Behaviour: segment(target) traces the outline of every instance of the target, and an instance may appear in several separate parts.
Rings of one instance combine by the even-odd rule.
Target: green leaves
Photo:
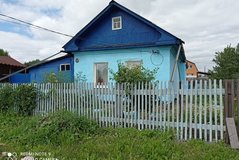
[[[239,77],[239,44],[236,48],[229,46],[228,46],[221,52],[216,52],[213,60],[216,64],[217,65],[213,67],[213,70],[210,70],[209,73],[211,73],[211,78],[220,79],[238,79]]]
[[[0,89],[0,112],[6,112],[12,109],[13,109],[14,103],[14,91],[12,87],[13,86],[6,84],[8,85],[6,85]]]
[[[126,66],[121,63],[119,63],[118,66],[118,71],[116,72],[110,71],[113,76],[112,80],[113,79],[114,80],[118,83],[129,83],[146,82],[151,82],[151,81],[155,80],[155,76],[158,70],[158,68],[156,68],[152,70],[147,69],[142,66],[137,66],[130,68]]]
[[[2,49],[0,49],[0,56],[9,56],[9,55],[8,51],[6,51]]]
[[[12,111],[16,112],[21,115],[28,116],[33,114],[33,112],[37,105],[36,98],[37,100],[37,94],[39,93],[36,87],[32,85],[20,85],[14,89],[12,85],[9,85],[7,84],[0,89],[0,112],[4,112],[3,113]]]

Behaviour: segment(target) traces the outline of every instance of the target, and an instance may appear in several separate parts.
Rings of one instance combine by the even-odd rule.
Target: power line
[[[49,29],[47,29],[47,28],[36,25],[33,24],[17,18],[15,18],[11,16],[10,16],[0,13],[0,16],[8,18],[19,22],[22,22],[20,23],[15,22],[2,19],[1,20],[7,21],[12,23],[21,24],[25,24],[33,27],[36,28],[44,30],[50,32],[61,35],[69,37],[73,38],[72,37],[74,36],[67,34],[63,33]]]

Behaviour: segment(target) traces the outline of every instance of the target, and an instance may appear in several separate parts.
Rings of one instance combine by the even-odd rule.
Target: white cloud
[[[212,61],[215,52],[222,50],[226,45],[231,44],[234,46],[239,42],[239,22],[238,15],[239,1],[233,0],[189,0],[183,0],[179,1],[173,0],[149,0],[145,1],[139,0],[118,0],[117,2],[146,18],[175,35],[184,40],[186,55],[188,59],[197,63],[199,69],[203,70],[205,65],[209,69],[213,65]],[[70,0],[66,1],[62,0],[30,0],[21,0],[17,3],[7,3],[3,0],[0,0],[0,4],[1,12],[13,16],[50,29],[69,34],[74,35],[100,12],[105,7],[109,4],[109,0],[98,1],[94,0],[90,0],[86,1],[82,0]],[[20,34],[4,32],[0,32],[0,41],[1,47],[10,51],[11,55],[22,61],[24,61],[36,58],[41,58],[61,50],[61,48],[70,38],[53,34],[35,29],[30,29],[33,38],[28,38]],[[47,14],[52,11],[58,11],[53,14]]]

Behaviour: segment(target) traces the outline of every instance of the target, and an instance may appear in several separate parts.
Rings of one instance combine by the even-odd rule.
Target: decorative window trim
[[[66,71],[70,71],[71,70],[71,66],[70,63],[66,63],[64,64],[60,64],[60,69],[58,69],[62,72]],[[70,69],[68,70],[66,70],[66,67],[68,64]],[[65,70],[62,70],[62,66],[65,66]]]
[[[118,30],[122,29],[122,17],[120,16],[116,16],[118,17],[112,17],[112,30]],[[120,22],[120,27],[116,28],[114,26],[114,22],[115,24],[114,20],[117,19],[118,19],[119,17],[120,21],[119,24]]]

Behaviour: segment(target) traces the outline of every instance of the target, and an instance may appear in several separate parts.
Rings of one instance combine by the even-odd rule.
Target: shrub
[[[147,69],[142,66],[143,65],[132,67],[130,68],[125,65],[121,63],[119,63],[118,66],[118,71],[116,72],[110,71],[113,76],[113,78],[112,79],[116,81],[118,83],[129,83],[146,82],[153,82],[151,81],[155,80],[155,76],[158,70],[158,68],[156,68],[152,70]]]
[[[17,110],[17,112],[21,115],[26,116],[33,115],[33,112],[34,110],[37,106],[37,98],[38,92],[37,88],[33,85],[19,85],[15,90],[15,99],[14,97],[15,102],[15,106]]]
[[[9,84],[5,85],[0,89],[0,112],[4,112],[4,113],[13,111],[18,113],[18,114],[26,116],[34,114],[33,113],[33,112],[37,105],[37,103],[36,101],[38,93],[39,93],[36,87],[32,85],[21,85],[15,88],[13,88],[13,86]]]
[[[153,96],[148,96],[150,95],[144,96],[132,96],[130,91],[135,88],[135,85],[132,84],[136,84],[139,82],[143,82],[143,89],[149,89],[153,87],[153,82],[155,79],[156,74],[159,68],[154,68],[156,69],[151,70],[144,68],[141,64],[140,66],[128,67],[125,65],[121,63],[119,63],[118,66],[118,70],[117,72],[113,72],[111,69],[111,73],[113,76],[113,80],[120,84],[124,83],[126,84],[120,87],[125,87],[126,95],[126,100],[127,98],[129,102],[129,106],[128,111],[133,110],[136,102],[140,101],[140,105],[143,100],[144,106],[146,105],[149,106],[148,109],[152,109],[153,105]],[[136,87],[141,87],[137,85]],[[151,107],[149,104],[149,103],[151,103]],[[146,103],[147,101],[148,103],[147,105]],[[136,110],[138,109],[137,107]],[[135,99],[136,97],[136,101]]]
[[[14,103],[14,90],[12,86],[8,84],[4,86],[0,89],[0,112],[6,112],[12,109],[13,109]]]

